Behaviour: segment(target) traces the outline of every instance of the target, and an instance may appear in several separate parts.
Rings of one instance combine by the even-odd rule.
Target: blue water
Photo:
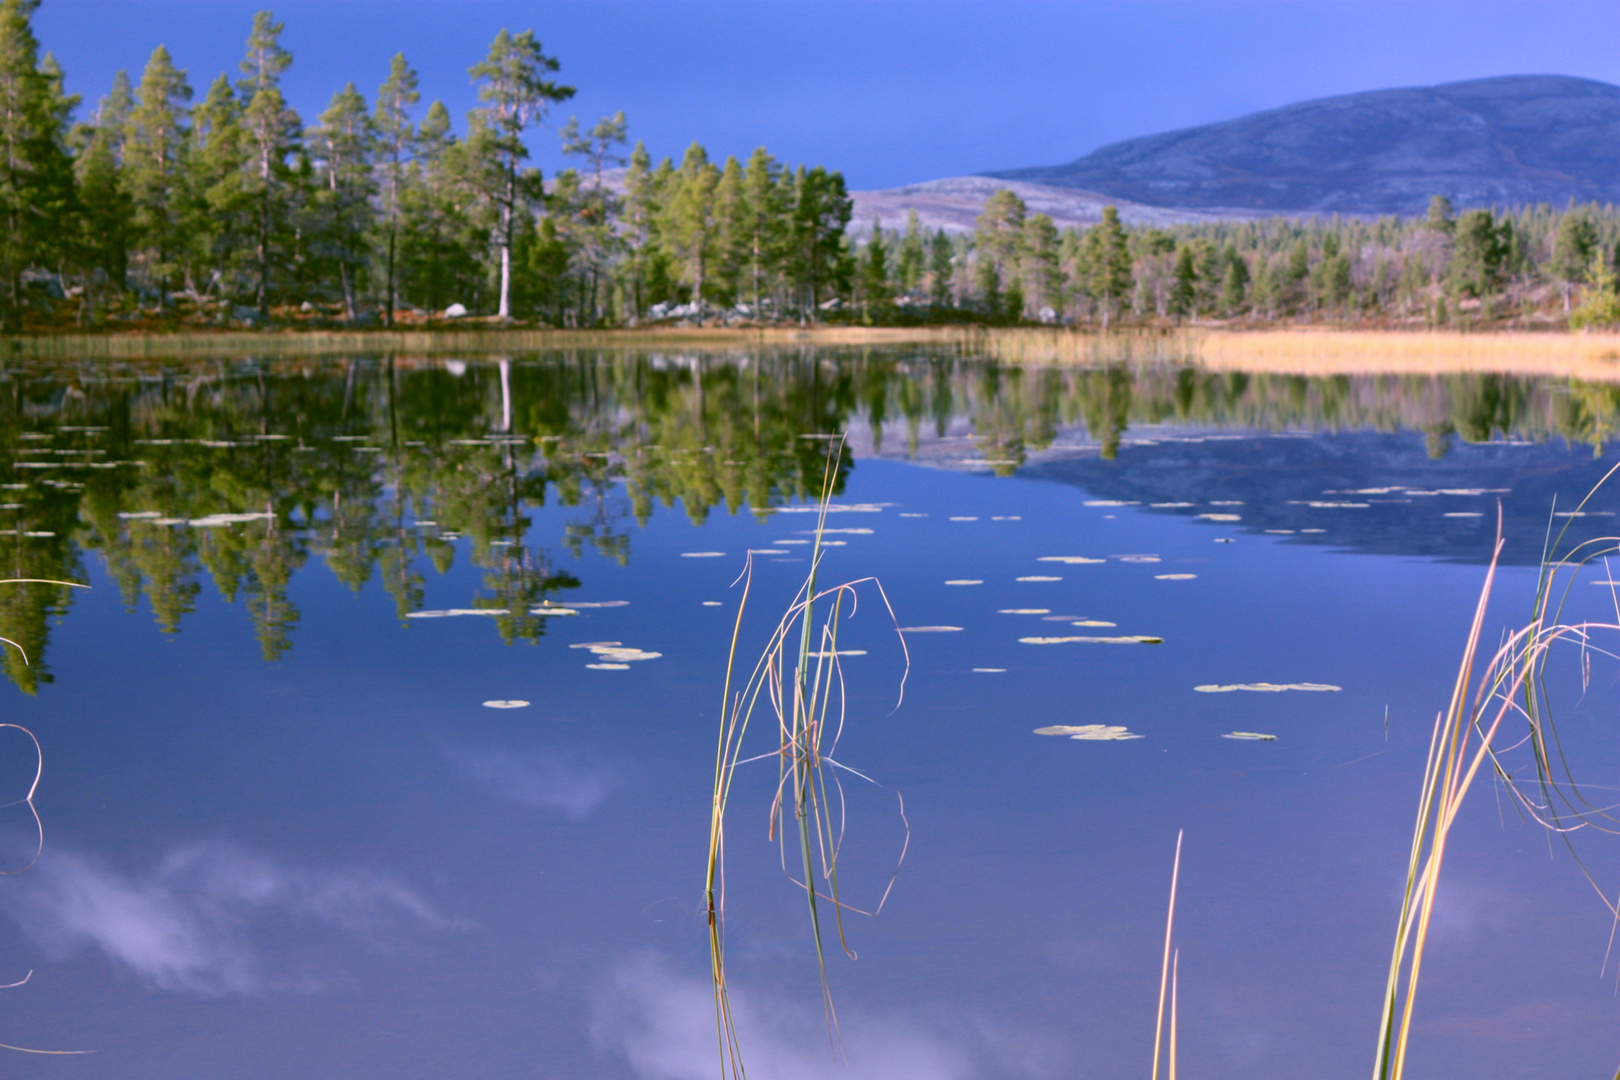
[[[863,907],[883,893],[910,821],[909,849],[882,915],[845,921],[854,961],[829,946],[839,1045],[829,1045],[804,907],[765,832],[777,769],[765,760],[740,771],[728,833],[727,943],[746,1062],[759,1078],[1140,1077],[1150,1066],[1172,854],[1184,829],[1177,927],[1181,1067],[1202,1077],[1368,1076],[1430,723],[1449,695],[1502,499],[1517,546],[1539,551],[1552,492],[1568,507],[1616,456],[1558,440],[1459,446],[1431,460],[1421,431],[1262,432],[1160,424],[1104,462],[1084,433],[1003,476],[910,459],[892,435],[878,455],[853,408],[854,459],[836,503],[876,507],[829,515],[833,533],[822,580],[877,578],[896,618],[871,584],[840,634],[850,707],[837,758],[883,785],[851,779],[844,895]],[[298,614],[281,658],[266,661],[244,593],[229,601],[207,573],[176,632],[163,632],[145,596],[130,604],[97,550],[73,563],[92,588],[49,622],[48,682],[29,695],[7,683],[4,720],[28,726],[43,744],[45,851],[36,867],[0,882],[0,982],[33,977],[0,996],[0,1043],[93,1054],[52,1058],[5,1051],[4,1074],[28,1077],[526,1077],[685,1078],[717,1075],[702,886],[720,688],[748,550],[796,551],[758,557],[742,649],[756,651],[802,579],[810,515],[658,506],[638,524],[624,480],[609,478],[572,506],[548,480],[519,498],[511,540],[578,586],[552,590],[554,601],[628,602],[545,619],[539,640],[506,645],[491,617],[402,618],[379,570],[354,589],[327,568],[332,544],[316,541],[285,592]],[[1612,919],[1568,852],[1481,779],[1449,856],[1417,1010],[1412,1076],[1602,1076],[1620,1060],[1614,962],[1600,975]],[[1616,666],[1600,656],[1584,693],[1574,663],[1555,665],[1569,751],[1596,792],[1617,786]],[[495,565],[463,537],[447,571],[423,565],[419,610],[468,609]],[[1508,491],[1314,508],[1301,492],[1339,490],[1347,458],[1359,485]],[[1527,615],[1536,572],[1521,559],[1501,570],[1486,637]],[[26,792],[33,752],[15,731],[0,731],[6,800]],[[1620,875],[1614,837],[1578,837],[1589,870],[1613,897]],[[1122,724],[1141,739],[1099,743],[1035,735],[1038,726]],[[562,538],[594,520],[629,538],[624,561]],[[609,671],[576,644],[599,640],[661,653]],[[1196,693],[1198,684],[1329,683],[1337,692]],[[1021,636],[1140,635],[1163,644],[1021,644]],[[1581,582],[1570,613],[1602,616],[1608,592]],[[31,846],[26,807],[4,809],[14,852]],[[1117,625],[1085,629],[1001,609],[1034,609]],[[962,629],[906,635],[907,671],[895,624]],[[1186,462],[1227,463],[1189,487]],[[1232,730],[1275,734],[1273,743],[1221,739]],[[1606,491],[1587,510],[1620,508]]]

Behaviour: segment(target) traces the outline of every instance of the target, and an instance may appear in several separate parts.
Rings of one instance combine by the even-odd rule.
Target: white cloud
[[[1037,1039],[1006,1037],[972,1018],[955,1017],[933,1026],[950,1030],[949,1036],[910,1019],[846,1015],[841,1028],[842,1063],[831,1047],[821,1011],[734,990],[731,998],[749,1074],[783,1080],[965,1080],[983,1075],[1044,1077],[1063,1071],[1052,1050]],[[618,967],[593,997],[591,1034],[599,1049],[623,1058],[640,1080],[714,1080],[718,1066],[712,987],[706,980],[678,976],[656,957],[643,955]]]
[[[545,753],[520,754],[498,747],[483,749],[447,746],[444,752],[465,777],[499,798],[524,807],[559,810],[573,820],[587,818],[604,800],[615,784],[611,773],[576,769]]]
[[[210,842],[175,847],[147,872],[127,873],[92,855],[53,845],[29,873],[9,879],[0,896],[0,905],[53,960],[93,949],[138,978],[160,988],[215,996],[311,986],[309,978],[285,973],[253,941],[266,922],[287,920],[337,929],[372,941],[403,928],[447,929],[463,925],[443,915],[402,881],[370,871],[289,869],[228,843]]]

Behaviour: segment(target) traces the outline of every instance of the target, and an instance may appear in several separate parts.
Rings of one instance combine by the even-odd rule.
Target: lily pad
[[[1268,692],[1282,692],[1288,690],[1322,692],[1340,691],[1341,687],[1328,684],[1307,683],[1277,684],[1265,682],[1242,684],[1206,684],[1193,687],[1196,692],[1219,693],[1237,691]]]
[[[1137,635],[1133,636],[1103,637],[1087,636],[1033,637],[1019,638],[1020,643],[1040,645],[1067,643],[1134,644],[1159,644],[1164,641],[1161,637]]]
[[[529,701],[518,699],[510,700],[489,700],[482,703],[484,707],[499,709],[513,709],[527,707],[531,704]]]
[[[1234,731],[1220,736],[1226,739],[1256,741],[1276,741],[1277,736],[1272,734],[1238,731]]]
[[[1126,727],[1117,725],[1090,724],[1088,725],[1054,725],[1033,730],[1036,734],[1052,736],[1066,736],[1072,739],[1086,741],[1123,741],[1145,737],[1129,732]]]

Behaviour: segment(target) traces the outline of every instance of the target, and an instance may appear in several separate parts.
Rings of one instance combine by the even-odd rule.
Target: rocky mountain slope
[[[988,173],[990,177],[1075,189],[1144,206],[1296,213],[1417,214],[1434,194],[1446,194],[1460,207],[1569,201],[1620,202],[1620,87],[1582,78],[1542,75],[1496,77],[1422,88],[1389,89],[1314,100],[1214,124],[1114,143],[1068,164]]]

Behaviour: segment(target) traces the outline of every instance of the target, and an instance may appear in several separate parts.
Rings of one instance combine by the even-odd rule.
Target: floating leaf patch
[[[1115,725],[1091,724],[1087,725],[1056,725],[1034,729],[1035,734],[1054,736],[1066,736],[1072,739],[1086,741],[1120,741],[1143,738],[1143,736],[1129,732],[1126,727]]]
[[[1087,636],[1031,637],[1019,638],[1020,643],[1040,645],[1067,643],[1134,644],[1160,644],[1164,640],[1160,637],[1136,635],[1136,636],[1103,637]]]
[[[1276,741],[1278,736],[1271,734],[1238,731],[1234,731],[1220,736],[1226,739],[1257,741]]]
[[[1265,682],[1221,685],[1217,684],[1207,684],[1194,687],[1195,691],[1207,693],[1219,693],[1237,691],[1270,692],[1280,692],[1289,690],[1323,692],[1338,691],[1343,688],[1334,685],[1311,683],[1277,684]]]

